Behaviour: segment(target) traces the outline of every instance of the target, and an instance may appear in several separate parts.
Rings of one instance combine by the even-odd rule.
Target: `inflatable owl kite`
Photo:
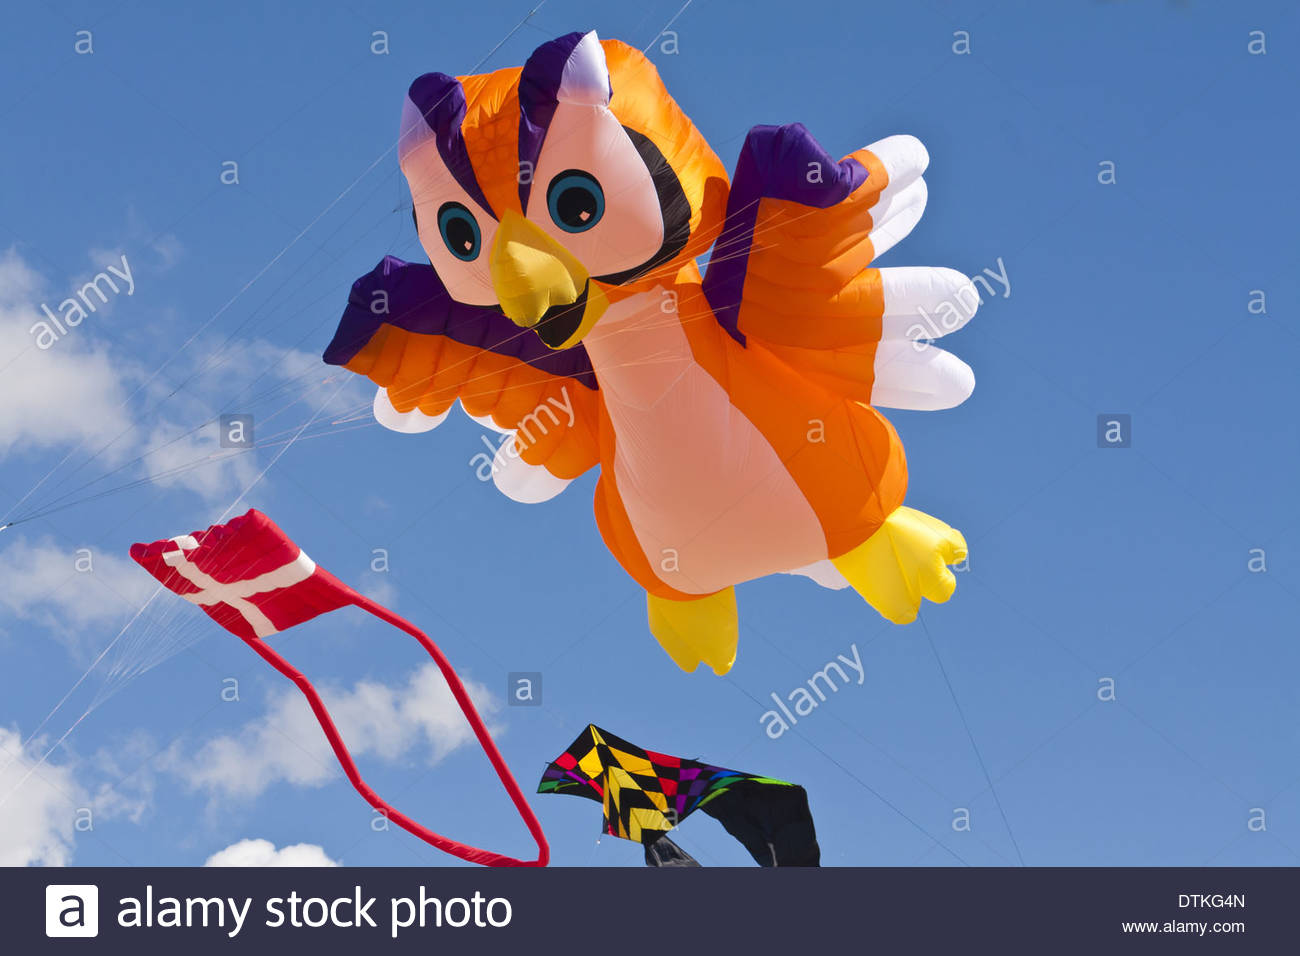
[[[398,149],[428,265],[388,257],[356,283],[326,358],[377,383],[376,419],[399,432],[423,432],[440,424],[458,399],[469,415],[509,433],[493,463],[493,480],[510,498],[543,502],[598,464],[595,516],[607,548],[648,595],[649,628],[677,664],[689,672],[703,662],[722,675],[734,662],[739,636],[734,585],[778,572],[803,574],[830,588],[852,587],[886,618],[901,624],[915,619],[922,598],[945,602],[956,588],[950,565],[965,558],[965,539],[946,523],[903,505],[908,474],[901,439],[876,408],[941,409],[962,403],[975,384],[969,366],[928,342],[968,322],[980,299],[966,276],[945,268],[871,268],[872,261],[908,234],[925,209],[927,152],[916,138],[894,135],[835,161],[800,124],[751,128],[731,177],[640,52],[591,32],[565,35],[536,49],[524,66],[470,77],[429,73],[415,80],[404,103]]]

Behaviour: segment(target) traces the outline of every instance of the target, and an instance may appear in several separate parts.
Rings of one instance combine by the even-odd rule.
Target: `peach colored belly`
[[[827,545],[817,516],[770,444],[709,373],[694,363],[686,337],[677,321],[660,316],[644,327],[627,324],[612,332],[594,333],[586,339],[615,434],[614,479],[633,531],[654,572],[665,583],[682,592],[705,594],[748,580],[809,565],[827,557]]]

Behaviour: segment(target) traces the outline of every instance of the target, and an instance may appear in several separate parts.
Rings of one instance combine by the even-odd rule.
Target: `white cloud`
[[[95,815],[101,818],[125,818],[138,826],[153,807],[156,783],[153,760],[159,753],[156,740],[147,732],[136,730],[114,741],[111,746],[100,748],[90,759],[78,765],[78,772],[83,778],[94,779],[94,796],[91,802]]]
[[[161,487],[186,489],[196,494],[206,502],[228,502],[249,485],[261,470],[253,451],[220,447],[217,423],[193,431],[173,422],[165,422],[154,428],[147,442],[143,466],[148,476]]]
[[[126,222],[120,233],[125,248],[113,249],[92,249],[90,255],[91,261],[100,264],[115,261],[122,252],[130,252],[133,270],[143,274],[160,274],[169,270],[184,254],[184,247],[173,233],[160,233],[141,217],[133,204],[126,211]]]
[[[322,424],[367,402],[361,378],[324,367],[318,355],[254,338],[225,339],[213,333],[199,334],[179,355],[172,357],[174,334],[157,336],[159,352],[147,359],[109,342],[128,310],[125,293],[114,298],[120,315],[109,318],[106,303],[43,350],[31,330],[44,319],[42,302],[59,314],[58,304],[82,284],[69,278],[52,288],[13,248],[0,255],[0,455],[58,450],[72,453],[73,467],[95,453],[98,460],[85,473],[92,477],[124,462],[132,463],[94,493],[144,476],[162,487],[194,494],[206,504],[227,504],[256,477],[270,455],[339,389],[317,420]],[[126,249],[92,249],[91,270],[120,261],[124,253],[134,264],[138,247],[153,255],[152,272],[167,268],[181,253],[178,242],[168,237],[150,246],[143,238]],[[222,413],[253,415],[257,443],[272,446],[250,453],[220,447],[216,417]],[[168,329],[199,330],[206,316],[182,314],[167,317]],[[137,333],[149,325],[133,302],[128,308]],[[145,363],[168,358],[160,373]],[[24,506],[37,511],[42,500],[39,494]]]
[[[147,455],[141,467],[158,486],[191,491],[210,504],[226,504],[251,484],[280,446],[319,410],[318,424],[353,408],[364,391],[358,391],[363,380],[349,373],[342,388],[324,382],[331,374],[317,355],[256,339],[221,343],[201,337],[168,368],[168,378],[183,385],[179,390],[160,376],[149,384],[144,403],[167,417],[153,426],[141,444]],[[223,414],[252,416],[252,434],[259,451],[222,447],[218,417]]]
[[[73,328],[46,350],[38,348],[31,328],[45,319],[40,307],[45,292],[43,280],[11,249],[0,256],[0,455],[84,443],[98,447],[132,425],[124,406],[128,394],[119,369],[106,350],[93,344],[92,338]],[[105,452],[105,460],[110,463],[124,459],[126,449],[114,445]],[[65,296],[56,293],[51,307],[54,311]]]
[[[320,846],[312,844],[297,844],[278,849],[270,841],[263,839],[244,839],[210,856],[205,863],[205,867],[338,867],[340,863],[330,858]]]
[[[392,510],[392,505],[388,500],[381,496],[374,493],[369,493],[364,498],[361,503],[362,512],[369,517],[388,515]]]
[[[73,852],[77,806],[85,806],[85,792],[76,781],[72,768],[45,763],[32,773],[39,757],[23,748],[21,735],[16,728],[0,727],[0,824],[0,866],[66,866]]]
[[[214,795],[252,800],[277,783],[316,787],[343,777],[333,754],[308,705],[296,689],[287,688],[273,693],[265,714],[247,724],[236,733],[210,740],[190,759],[174,759],[170,768],[191,786]],[[361,680],[350,689],[318,688],[353,757],[371,756],[391,763],[414,753],[432,764],[474,739],[472,731],[439,671],[430,663],[414,671],[404,686],[392,687],[375,681]],[[464,682],[480,713],[491,714],[501,705],[482,684]]]
[[[25,744],[18,726],[0,727],[0,866],[62,866],[71,863],[78,836],[105,820],[125,819],[139,826],[154,806],[155,778],[149,760],[158,750],[151,736],[138,731],[122,736],[86,757],[58,747],[58,762],[50,758],[53,729]]]
[[[15,248],[11,247],[0,258],[0,306],[28,305],[36,297],[42,285],[41,277],[26,264]]]
[[[65,548],[46,536],[32,541],[10,530],[0,542],[0,608],[13,618],[34,623],[50,629],[80,654],[103,643],[103,634],[92,630],[96,626],[124,620],[156,589],[154,583],[131,559],[89,549]],[[83,645],[79,633],[91,638],[89,645]]]
[[[184,250],[179,240],[173,235],[169,233],[160,236],[152,243],[151,248],[158,258],[157,271],[168,271],[183,256]]]
[[[88,831],[101,821],[124,818],[139,826],[153,806],[155,779],[148,759],[157,752],[153,739],[141,732],[130,733],[84,758],[60,748],[58,763],[48,757],[53,740],[43,734],[24,744],[19,728],[0,726],[0,866],[62,866],[71,863],[79,831]]]
[[[398,599],[398,590],[386,574],[369,572],[362,578],[359,588],[360,592],[372,600],[390,609],[394,609],[397,605]]]

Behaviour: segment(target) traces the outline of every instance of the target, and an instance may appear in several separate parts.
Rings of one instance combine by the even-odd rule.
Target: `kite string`
[[[1021,866],[1026,866],[1025,861],[1001,801],[995,788],[994,783],[960,703],[931,633],[922,615],[918,613],[918,620],[922,625],[926,638],[970,743],[1017,856]]]
[[[203,329],[210,325],[212,321],[226,310],[236,299],[254,283],[267,271],[268,271],[271,266],[290,248],[308,231],[335,205],[336,205],[338,201],[352,189],[364,176],[368,174],[371,169],[373,169],[376,164],[386,156],[388,152],[390,152],[392,147],[387,150],[373,163],[355,180],[329,205],[319,214],[313,219],[311,223],[300,232],[299,235],[294,238],[288,246],[287,246],[269,263],[251,280],[247,283],[245,285],[241,290],[218,311],[218,313],[211,318],[204,324]],[[544,0],[542,4],[538,4],[538,6],[533,8],[517,25],[495,46],[480,60],[478,64],[475,64],[475,69],[480,65],[494,53],[511,36],[525,23],[526,23],[529,18],[539,10],[544,3]],[[39,517],[40,517],[53,512],[48,508],[49,503],[47,501],[47,507],[38,512],[24,516],[20,518],[10,521],[6,524],[0,525],[0,532],[16,524],[24,522]],[[665,29],[678,19],[685,9],[690,6],[691,0],[687,0],[687,1],[667,23],[664,28]],[[190,340],[189,340],[175,353],[168,359],[163,363],[163,367],[164,366],[169,363],[186,348],[193,340],[195,336],[191,336]],[[40,487],[50,475],[48,474],[44,477],[25,495],[23,497],[17,504],[21,504],[26,498],[30,496],[32,492],[36,490],[36,488]],[[80,465],[78,465],[76,470],[80,470],[80,468],[87,464],[101,453],[105,449],[101,449],[100,452],[97,452],[84,462]],[[72,504],[78,504],[85,500],[90,500],[90,497],[85,499],[79,499],[76,501],[69,503],[69,507]],[[69,455],[65,457],[64,461],[55,466],[55,470],[62,466],[62,464],[71,456],[70,452]],[[151,380],[158,373],[156,372],[161,370],[161,365],[150,378]],[[224,363],[228,358],[222,358],[218,365]],[[724,228],[723,233],[723,237],[725,237],[728,229]],[[59,497],[54,500],[57,501],[64,497],[67,497],[66,493],[65,495]],[[173,390],[172,394],[174,395],[179,389],[179,387]],[[57,510],[62,510],[65,506],[61,505]],[[131,486],[129,483],[128,485],[122,486],[122,488],[126,488]],[[343,421],[349,420],[346,416],[346,412]],[[720,259],[725,258],[715,256],[714,259]],[[663,31],[662,29],[657,36],[662,35]],[[682,322],[686,320],[685,317],[681,317]],[[527,332],[529,330],[523,330],[522,334]],[[358,406],[357,408],[358,412],[362,406]],[[191,433],[198,429],[191,429]],[[230,340],[231,339],[227,338],[227,345]],[[92,497],[98,497],[98,495],[93,495]],[[111,489],[114,491],[120,489]],[[114,470],[120,470],[120,466],[119,468]],[[746,251],[745,255],[749,254]],[[643,364],[641,363],[633,363],[636,364]],[[11,514],[13,509],[11,507]],[[113,442],[108,443],[111,445]],[[733,216],[728,218],[734,218]],[[202,332],[202,329],[198,330]],[[101,479],[95,479],[97,481]],[[263,376],[265,373],[263,371]],[[137,388],[137,393],[139,390]],[[114,443],[116,440],[114,438]],[[54,473],[52,471],[50,474]],[[108,446],[105,446],[106,449]],[[751,201],[751,205],[753,204]],[[137,461],[140,459],[136,459]],[[92,484],[95,482],[91,482]],[[17,505],[13,506],[16,507]]]
[[[225,521],[232,511],[265,476],[301,436],[306,429],[315,422],[328,405],[332,403],[347,382],[345,378],[317,409],[308,421],[304,423],[276,454],[266,466],[240,493],[230,504],[214,524],[219,524]]]
[[[308,428],[313,424],[319,416],[319,410],[317,414],[313,415],[306,423],[297,430],[293,436],[275,456],[267,465],[258,475],[249,485],[241,494],[234,499],[228,507],[223,515],[221,520],[224,520],[229,514],[238,504],[252,489],[255,485],[259,483],[262,478],[269,472],[288,449],[290,447],[301,437],[306,430]],[[312,226],[334,205],[333,202],[330,207],[328,207],[310,223],[308,225],[299,235],[295,237],[293,241],[278,255],[251,280],[247,283],[245,285],[226,305],[221,308],[217,314],[213,316],[213,319],[210,319],[208,323],[205,323],[205,327],[213,321],[219,315],[228,309],[235,300],[240,295],[245,291],[263,275],[264,275],[285,252],[301,239]],[[105,649],[91,666],[86,673],[78,681],[74,686],[68,693],[60,702],[56,707],[54,711],[52,711],[50,716],[52,716],[67,700],[88,675],[98,664],[104,657],[113,647],[121,636],[120,632],[117,639],[116,637],[112,643],[107,647]],[[94,704],[91,705],[93,706],[89,709],[80,717],[77,720],[61,738],[55,744],[51,749],[51,752],[59,746],[75,729],[94,708]],[[128,628],[138,619],[140,615],[148,606],[158,592],[156,591],[145,603],[139,610],[133,618],[131,622],[127,625]],[[670,20],[668,25],[671,25],[672,22],[676,20],[679,15],[691,4],[691,0],[687,0],[687,1],[674,17]],[[512,33],[516,31],[511,31],[511,34],[510,34],[493,48],[493,52],[500,47]],[[191,339],[185,343],[182,347],[182,351],[191,343],[189,342],[194,340],[192,335]],[[36,767],[33,767],[32,769],[24,779],[25,780],[30,777],[31,773],[35,771]],[[528,16],[531,17],[532,14],[536,12],[537,9],[540,9],[540,3],[539,6],[530,12]],[[11,525],[3,525],[5,526],[0,526],[0,530],[2,530],[6,527],[8,527]],[[42,722],[42,728],[44,725],[44,723],[48,721],[49,717],[47,717],[45,721]],[[42,479],[42,481],[38,482],[38,486],[43,483],[45,479]],[[521,24],[526,21],[529,17],[525,17]],[[161,366],[159,370],[155,371],[155,375],[161,370]],[[336,390],[334,394],[336,397],[338,389]],[[599,837],[597,840],[597,845],[599,845]],[[339,200],[336,197],[335,204]],[[518,30],[518,26],[514,29]],[[44,757],[41,762],[44,762]],[[9,799],[6,796],[5,800]],[[347,190],[343,193],[346,194]],[[355,186],[355,183],[351,184]],[[4,801],[0,801],[1,804]],[[352,187],[350,185],[349,189]],[[179,354],[179,352],[175,354]],[[124,627],[124,631],[126,630]]]
[[[161,363],[118,407],[123,407],[152,382],[164,368],[191,346],[198,336],[223,314],[250,288],[278,262],[325,216],[386,158],[398,146],[395,141],[378,156],[250,279],[223,305],[183,342],[180,347]],[[471,72],[477,69],[493,55],[531,19],[545,4],[547,0],[542,0],[533,7],[482,57],[470,68]],[[6,517],[25,501],[57,471],[86,442],[84,437],[74,448],[15,503],[8,510]],[[125,434],[125,429],[74,469],[74,473],[95,459]],[[177,394],[193,376],[182,380],[163,401]],[[4,530],[26,519],[17,519],[0,524],[0,531]]]
[[[678,10],[641,51],[644,55],[654,44],[685,11],[693,2],[693,0],[685,0],[685,2]]]
[[[348,383],[344,379],[320,405],[309,419],[300,426],[293,435],[258,474],[243,489],[216,520],[214,524],[222,524],[237,506],[268,473],[335,399],[342,388]],[[127,678],[142,673],[165,660],[171,654],[163,655],[155,654],[154,659],[146,659],[147,667],[127,668]],[[182,636],[173,641],[173,648],[178,648],[186,642]]]
[[[344,380],[261,471],[249,483],[229,505],[215,523],[221,524],[235,508],[283,456],[307,428],[313,423],[336,396],[347,381]],[[32,765],[18,782],[0,801],[0,807],[4,806],[17,790],[25,784],[96,707],[102,695],[97,697],[58,740]],[[153,600],[164,588],[160,585],[146,601],[127,624],[82,675],[56,707],[42,723],[42,727],[86,679],[127,630],[140,616]],[[20,758],[30,741],[30,737],[20,749],[18,754]],[[19,758],[14,756],[9,763]]]
[[[94,707],[89,707],[82,714],[56,742],[34,763],[28,769],[21,779],[0,800],[1,809],[8,801],[44,764],[52,754],[72,733],[92,711]],[[19,757],[24,751],[19,750]]]
[[[226,303],[167,358],[124,401],[124,405],[149,384],[169,364],[192,344],[194,340],[270,269],[395,148],[395,144],[389,146],[371,163],[252,278],[241,287]],[[67,702],[162,590],[160,585],[141,606],[126,625],[103,650],[38,726],[38,733]],[[273,458],[270,462],[229,505],[217,523],[222,522],[237,505],[264,477],[337,395],[344,383],[339,387]],[[102,695],[98,694],[95,700],[72,725],[28,770],[21,780],[0,801],[1,808],[12,796],[48,759],[95,708]],[[476,69],[484,63],[545,5],[546,0],[541,0],[470,69]],[[47,481],[85,442],[84,438],[9,509],[10,514]],[[20,747],[18,754],[5,765],[5,770],[23,754],[35,736],[35,731]],[[0,533],[26,518],[20,518],[0,524]],[[105,446],[80,465],[77,470],[97,457],[109,446]],[[182,382],[171,394],[180,391]]]
[[[207,464],[227,460],[246,453],[247,449],[226,454],[216,451],[169,469],[129,480],[123,483],[75,497],[100,481],[143,461],[148,457],[196,433],[203,427],[218,419],[210,418],[204,422],[133,459],[77,487],[44,502],[40,509],[9,522],[6,527],[31,521],[108,495],[182,474]],[[326,379],[294,397],[275,411],[259,416],[258,420],[264,424],[306,399],[311,393],[328,384],[330,380]],[[292,427],[270,437],[275,438],[293,431]],[[259,447],[266,447],[277,442],[258,442]]]
[[[13,756],[0,770],[1,775],[20,757],[53,717],[66,703],[140,617],[149,605],[164,589],[161,584],[141,606],[127,623],[99,654],[59,701],[46,715],[32,732],[20,744],[17,755]]]
[[[68,495],[65,493],[64,495],[57,497],[59,498],[54,499],[54,502],[47,502],[45,508],[38,512],[24,516],[21,518],[16,519],[13,521],[11,521],[7,524],[0,526],[0,531],[1,531],[16,524],[24,522],[28,520],[32,520],[34,518],[40,517],[50,513],[52,513],[52,508],[51,510],[49,506],[54,503],[59,501],[63,498],[66,498]],[[76,501],[69,503],[69,505],[73,504],[77,504],[80,503],[85,500],[89,500],[89,498],[85,498],[87,499],[79,499]],[[516,334],[518,335],[526,335],[529,330],[525,329],[518,333]],[[648,364],[648,360],[645,361],[636,363],[624,363],[627,364]],[[678,318],[683,322],[687,320],[687,317],[682,316]],[[714,261],[723,259],[724,257],[714,256]],[[61,504],[57,510],[62,510],[67,506],[62,505]],[[191,429],[190,432],[186,433],[187,435],[192,433],[197,430],[197,428],[195,429]],[[345,416],[342,420],[345,421],[349,420],[346,416],[349,413],[345,413]],[[100,480],[104,477],[106,477],[106,475],[100,478],[89,483],[92,484],[96,481]],[[45,479],[43,478],[39,483],[38,481],[38,486],[43,483]],[[673,19],[669,21],[670,25],[676,18],[676,15]],[[131,486],[129,483],[128,485],[122,486],[122,488],[130,487]],[[31,492],[29,492],[28,495],[25,495],[23,500],[24,500],[29,496]],[[724,231],[723,236],[725,237],[727,231],[725,228]],[[357,406],[357,410],[359,411],[363,406]],[[126,467],[124,466],[118,466],[120,467],[114,470],[121,470],[121,467]],[[138,461],[145,456],[141,456],[141,457],[136,459],[136,461]],[[87,463],[91,459],[88,459],[87,462],[82,462],[83,465]],[[97,495],[93,495],[89,497],[98,497],[98,493]],[[92,458],[97,456],[100,453],[96,453],[96,456],[92,456]],[[678,16],[683,11],[680,11],[679,9]],[[222,362],[226,361],[226,359],[221,359]],[[536,12],[536,8],[532,11],[532,12]],[[56,469],[61,466],[56,465]],[[114,491],[120,489],[111,489]],[[78,470],[81,467],[83,466],[78,466]],[[294,404],[295,403],[291,402],[290,405]],[[87,486],[83,485],[82,487],[84,488]],[[183,436],[178,436],[178,438],[181,437],[185,437]],[[683,10],[686,8],[684,7],[681,9]],[[309,224],[308,229],[311,228]],[[179,439],[173,439],[173,441],[177,440]],[[151,452],[147,452],[146,455],[150,453]],[[687,5],[688,7],[689,5],[689,1]],[[746,256],[749,253],[745,253]],[[276,389],[272,389],[273,392]],[[320,219],[319,215],[317,218]],[[234,302],[233,298],[231,301]],[[220,362],[217,364],[221,364]],[[65,456],[65,460],[66,462],[66,458]],[[753,203],[749,204],[752,205]],[[263,376],[265,373],[264,371]],[[111,471],[110,473],[107,474],[111,474]],[[471,381],[473,381],[472,378]],[[531,17],[531,12],[530,14]],[[175,393],[174,391],[173,394]],[[62,464],[61,462],[60,465]]]

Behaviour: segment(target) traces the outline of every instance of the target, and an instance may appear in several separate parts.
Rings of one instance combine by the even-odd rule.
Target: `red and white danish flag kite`
[[[404,619],[352,589],[314,562],[263,513],[251,510],[244,515],[202,531],[131,547],[130,556],[167,588],[202,608],[213,620],[237,636],[303,692],[351,784],[370,805],[409,832],[437,848],[470,862],[493,866],[546,866],[550,851],[543,830],[449,661],[427,635]],[[322,700],[311,682],[268,644],[264,638],[349,604],[356,606],[414,637],[437,664],[468,722],[537,845],[537,859],[525,861],[454,841],[438,834],[388,805],[362,778]]]

